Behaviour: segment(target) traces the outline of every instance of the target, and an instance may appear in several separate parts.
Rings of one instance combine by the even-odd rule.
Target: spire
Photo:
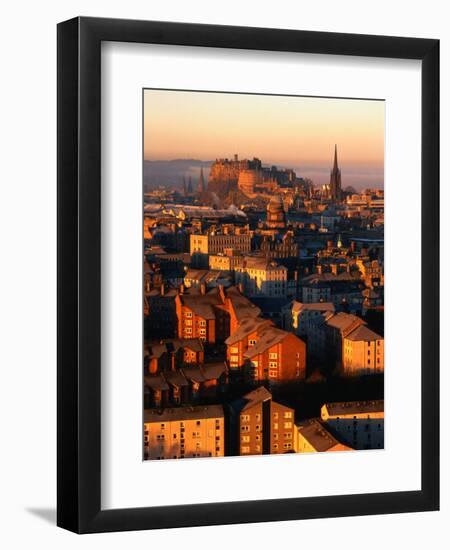
[[[334,161],[333,170],[337,170],[338,169],[337,154],[337,144],[335,144],[335,148]]]
[[[200,194],[206,191],[204,176],[203,171],[203,167],[201,167],[199,180],[198,185],[198,191]]]

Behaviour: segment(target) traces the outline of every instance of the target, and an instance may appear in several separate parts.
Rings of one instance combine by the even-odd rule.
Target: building
[[[230,441],[232,454],[245,455],[278,454],[290,452],[295,452],[295,415],[294,410],[274,401],[270,392],[265,387],[261,386],[240,399],[233,402],[230,407]]]
[[[300,423],[297,427],[297,435],[298,439],[297,446],[297,452],[303,453],[310,452],[323,452],[346,451],[353,450],[353,449],[337,440],[326,428],[322,422],[318,419],[314,418]]]
[[[255,344],[262,331],[269,326],[273,326],[273,323],[269,320],[258,317],[248,317],[243,319],[236,330],[229,336],[225,342],[227,346],[227,360],[230,366],[231,371],[242,370],[245,363],[244,354],[249,348]]]
[[[150,334],[152,338],[170,338],[176,336],[177,319],[176,314],[176,301],[177,291],[173,289],[167,289],[164,284],[158,288],[154,288],[145,294],[144,298],[145,312],[144,323],[145,339],[149,339]]]
[[[274,194],[270,200],[267,206],[267,219],[266,224],[268,228],[277,229],[286,229],[286,216],[282,199],[279,194]]]
[[[184,279],[184,284],[186,288],[195,287],[201,287],[202,284],[206,285],[206,288],[212,288],[220,286],[228,287],[232,285],[232,278],[230,273],[224,271],[209,269],[210,270],[194,269],[187,269]]]
[[[221,286],[207,290],[203,283],[199,288],[193,288],[186,292],[182,287],[176,298],[177,331],[180,338],[198,338],[202,341],[210,344],[223,343],[244,317],[254,317],[259,316],[261,310],[253,304],[235,287],[225,288]]]
[[[206,406],[184,407],[161,409],[144,409],[144,459],[166,459],[179,458],[224,456],[225,452],[224,431],[224,414],[222,405],[210,405]]]
[[[295,299],[283,308],[283,325],[286,330],[291,331],[300,336],[308,335],[308,330],[311,324],[315,324],[316,321],[323,322],[323,314],[329,312],[335,314],[335,307],[333,303],[329,302],[307,303],[303,303]]]
[[[202,364],[204,361],[204,351],[202,341],[198,338],[186,339],[176,338],[152,342],[146,342],[144,349],[144,367],[148,374],[155,374],[162,371],[173,370],[185,364]]]
[[[212,255],[220,253],[227,249],[232,249],[244,253],[249,253],[251,250],[251,233],[230,233],[224,234],[210,233],[208,234],[190,234],[190,252],[191,256],[195,254]]]
[[[305,340],[307,347],[307,356],[308,362],[316,360],[322,360],[326,351],[326,343],[325,334],[323,326],[326,320],[333,316],[335,312],[335,308],[334,304],[330,302],[308,303],[304,303],[294,300],[288,304],[282,309],[283,317],[283,327],[287,330],[293,332]]]
[[[384,371],[384,338],[364,325],[360,325],[344,337],[343,344],[343,355],[342,360],[343,374],[348,376],[357,375],[378,374]]]
[[[342,192],[341,173],[340,169],[338,168],[337,151],[337,145],[335,145],[335,150],[333,167],[330,175],[329,194],[331,200],[336,202],[341,200],[342,196]]]
[[[277,328],[269,321],[261,319],[243,320],[238,329],[226,340],[227,348],[227,356],[231,370],[238,369],[248,378],[254,382],[268,381],[273,383],[297,380],[304,380],[306,372],[306,347],[305,342],[293,334]]]
[[[339,312],[326,320],[323,326],[325,333],[326,351],[328,356],[338,369],[342,369],[344,352],[344,339],[353,331],[359,327],[367,324],[362,319],[354,315],[342,312]]]
[[[377,288],[384,286],[384,279],[383,268],[381,264],[378,260],[371,260],[357,259],[356,263],[362,275],[362,279],[367,287],[372,289]]]
[[[235,267],[235,280],[237,284],[242,284],[245,294],[250,297],[266,297],[270,298],[281,297],[286,297],[288,289],[288,269],[284,266],[279,264],[264,257],[254,256],[256,257],[246,257],[242,264]]]
[[[228,382],[228,371],[225,361],[220,361],[215,363],[201,364],[185,364],[172,370],[160,371],[156,374],[144,375],[144,400],[146,408],[185,404],[191,404],[203,399],[211,400],[217,398],[226,387]]]
[[[273,259],[282,259],[299,258],[299,246],[294,240],[291,232],[288,232],[283,235],[275,235],[269,236],[265,235],[259,247],[259,248],[266,258]]]
[[[374,401],[348,402],[330,403],[324,404],[321,409],[321,419],[339,440],[355,449],[379,449],[384,448],[384,400],[376,400]]]

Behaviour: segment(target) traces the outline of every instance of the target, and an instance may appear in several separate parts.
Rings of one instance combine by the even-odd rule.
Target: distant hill
[[[144,189],[149,190],[162,185],[167,185],[182,188],[184,176],[187,180],[191,177],[194,188],[197,184],[201,168],[203,167],[204,177],[207,182],[211,165],[214,161],[205,161],[194,159],[177,159],[173,160],[144,160],[143,173]]]

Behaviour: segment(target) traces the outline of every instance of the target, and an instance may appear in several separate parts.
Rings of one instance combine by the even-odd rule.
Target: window
[[[269,359],[275,359],[276,361],[277,357],[277,353],[275,353],[271,352],[270,354],[269,352]]]
[[[200,326],[203,327],[207,326],[206,325],[206,321],[205,320],[201,320],[200,322]]]
[[[200,334],[202,335],[206,335],[206,329],[202,328],[204,329],[200,329]]]
[[[166,425],[162,423],[160,426],[160,429],[163,430],[164,430],[165,426]]]
[[[248,446],[242,446],[241,448],[241,452],[244,453],[249,453],[250,451],[250,447]]]
[[[275,420],[278,419],[278,412],[274,412],[276,413],[273,413],[273,417]]]
[[[277,422],[273,424],[273,428],[274,430],[278,430],[279,425],[278,424]]]
[[[250,436],[246,435],[241,437],[241,441],[245,443],[249,443],[250,441]]]
[[[239,348],[234,346],[235,347],[231,346],[233,347],[230,347],[230,352],[233,353],[237,353],[239,352]]]
[[[261,416],[260,414],[256,414],[255,416],[255,420],[258,421],[260,421],[261,417]]]
[[[284,422],[284,429],[291,429],[292,427],[292,422]]]
[[[192,318],[192,312],[186,312],[185,314],[186,318]]]
[[[241,426],[241,431],[244,432],[249,432],[250,430],[250,426],[246,425],[242,425],[244,426]]]
[[[201,425],[201,421],[199,420],[196,421],[196,426],[200,426]]]
[[[241,418],[241,422],[249,422],[250,420],[250,415],[244,414],[242,416],[241,414],[240,420]]]
[[[256,340],[254,339],[250,339],[248,343],[249,346],[254,346],[256,344]]]
[[[288,411],[284,412],[284,417],[285,419],[289,419],[292,418],[292,412]]]
[[[269,362],[269,368],[276,369],[277,367],[277,362]]]

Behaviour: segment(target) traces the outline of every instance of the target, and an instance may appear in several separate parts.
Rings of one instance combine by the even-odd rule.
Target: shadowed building
[[[231,449],[232,454],[245,455],[276,454],[295,451],[295,437],[294,410],[272,400],[272,394],[262,386],[232,403],[230,407]]]
[[[321,419],[337,438],[355,449],[379,449],[384,447],[384,400],[374,400],[372,401],[348,402],[328,403],[323,405],[321,409]]]

